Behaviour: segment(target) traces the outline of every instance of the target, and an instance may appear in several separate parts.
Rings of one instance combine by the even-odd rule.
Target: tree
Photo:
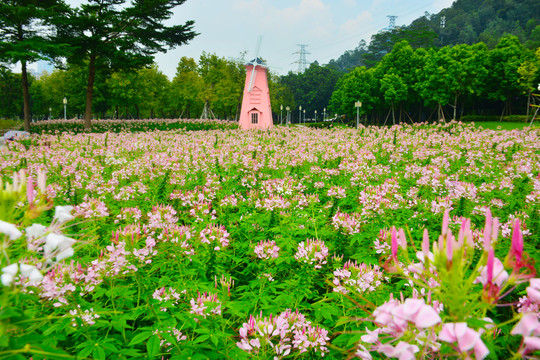
[[[24,126],[25,131],[30,131],[30,100],[27,64],[42,59],[47,59],[47,55],[54,56],[61,51],[62,45],[54,41],[46,34],[52,32],[49,21],[55,18],[57,19],[64,14],[67,8],[61,0],[0,0],[0,46],[0,61],[11,63],[20,62],[22,75]]]
[[[407,85],[400,76],[392,73],[388,74],[385,74],[381,80],[381,87],[380,89],[383,94],[384,98],[386,102],[391,104],[391,109],[392,113],[393,123],[394,125],[396,123],[395,118],[395,113],[394,106],[396,102],[400,103],[406,100],[407,96],[408,87]],[[401,121],[401,114],[400,119]]]
[[[203,87],[203,81],[198,72],[198,67],[196,61],[192,58],[182,57],[178,64],[175,76],[172,82],[170,96],[170,103],[173,110],[177,116],[191,118],[198,116],[202,110],[202,106],[199,106],[197,99],[197,94],[201,92]]]
[[[362,102],[361,113],[366,113],[373,110],[378,104],[377,84],[374,75],[375,71],[373,68],[367,69],[364,67],[357,67],[351,72],[340,79],[336,85],[336,89],[331,96],[329,110],[332,113],[344,114],[351,117],[355,114],[354,102],[358,101]]]
[[[244,65],[239,62],[230,61],[219,57],[215,54],[209,54],[204,51],[199,60],[199,66],[198,71],[203,81],[203,88],[199,95],[198,100],[210,107],[219,117],[226,118],[234,117],[239,111],[239,106],[242,100],[243,88],[245,77],[245,70]]]
[[[19,116],[21,113],[23,108],[22,93],[20,74],[14,74],[12,71],[5,67],[0,67],[0,117],[11,117],[15,115]]]
[[[375,77],[381,81],[381,87],[382,95],[388,104],[390,104],[394,122],[395,122],[395,106],[397,102],[400,106],[399,122],[402,120],[403,107],[402,107],[404,100],[415,98],[414,89],[414,85],[416,81],[417,63],[414,49],[409,45],[408,41],[404,40],[394,44],[391,52],[385,55],[376,68]]]
[[[66,55],[68,63],[86,65],[88,71],[87,76],[85,114],[85,128],[91,127],[93,93],[96,69],[116,70],[139,69],[153,64],[153,55],[187,43],[197,35],[192,29],[194,22],[188,21],[182,25],[166,26],[162,23],[171,17],[173,8],[182,4],[186,0],[133,0],[127,5],[127,0],[89,0],[89,4],[83,4],[78,8],[73,10],[71,15],[59,30],[59,39],[70,44],[71,51]]]
[[[43,102],[46,104],[47,108],[51,108],[51,114],[52,118],[56,118],[63,117],[62,99],[70,93],[70,84],[73,84],[73,77],[71,76],[72,70],[64,71],[66,70],[55,69],[52,73],[41,76],[39,80],[36,81],[43,90]],[[75,98],[70,96],[69,102],[70,109],[74,107],[73,100]]]
[[[504,102],[503,112],[502,110],[501,119],[505,114],[511,114],[510,104],[509,100],[522,94],[522,90],[520,86],[518,69],[522,64],[524,60],[525,52],[519,40],[516,36],[504,36],[500,41],[496,48],[489,52],[488,61],[488,67],[491,82],[488,85],[488,97],[494,100],[499,100]]]
[[[536,51],[535,56],[530,59],[526,59],[517,70],[519,75],[519,83],[523,90],[528,95],[527,104],[527,111],[526,109],[527,122],[529,118],[529,113],[532,93],[537,87],[538,82],[540,77],[540,47]]]

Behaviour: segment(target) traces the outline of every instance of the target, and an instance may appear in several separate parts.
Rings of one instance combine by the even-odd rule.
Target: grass
[[[2,134],[7,131],[9,130],[16,129],[20,128],[23,124],[23,122],[9,119],[0,119],[0,133]]]
[[[520,122],[501,122],[483,121],[479,121],[474,123],[476,127],[481,127],[485,129],[500,130],[507,130],[522,129],[528,127],[530,123]],[[532,126],[533,127],[538,127],[540,124],[540,119],[536,119]]]

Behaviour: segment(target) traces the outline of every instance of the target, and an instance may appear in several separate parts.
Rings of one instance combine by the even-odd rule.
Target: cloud
[[[371,12],[367,11],[363,11],[354,18],[346,21],[340,26],[340,32],[347,34],[361,33],[366,31],[372,27],[373,20]]]

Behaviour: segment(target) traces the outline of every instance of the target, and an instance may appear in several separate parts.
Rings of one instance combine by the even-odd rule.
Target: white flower
[[[36,239],[39,238],[45,234],[48,228],[43,225],[36,223],[35,223],[28,227],[26,229],[26,233],[28,238]]]
[[[22,236],[22,232],[20,230],[19,231],[15,225],[0,220],[0,233],[2,233],[9,236],[10,240],[15,240]]]
[[[20,264],[20,268],[21,274],[25,277],[27,277],[30,283],[34,283],[39,281],[43,279],[43,275],[41,273],[35,266],[26,264]]]
[[[71,215],[71,211],[73,210],[73,206],[56,206],[55,211],[54,219],[56,219],[62,224],[63,224],[73,219],[74,217],[75,216]]]
[[[14,278],[18,271],[18,264],[15,263],[7,266],[2,269],[1,281],[4,286],[10,286],[13,281]]]
[[[45,258],[50,259],[55,251],[58,250],[58,253],[56,254],[57,262],[65,258],[72,256],[74,253],[71,247],[75,242],[75,240],[60,234],[51,233],[47,235],[45,245],[43,246],[44,250],[44,254]]]

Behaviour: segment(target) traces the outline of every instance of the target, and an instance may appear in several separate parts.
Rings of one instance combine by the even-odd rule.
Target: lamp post
[[[317,110],[315,110],[314,113],[315,122],[317,122]]]
[[[280,125],[282,125],[282,117],[283,105],[280,105]]]
[[[355,102],[355,106],[357,109],[357,117],[356,128],[358,131],[359,127],[359,110],[362,105],[362,102],[361,101],[357,101]]]
[[[290,108],[288,105],[286,108],[287,115],[286,116],[286,122],[287,126],[289,126],[290,120]]]
[[[323,121],[325,121],[326,117],[326,108],[327,107],[323,108]]]
[[[52,109],[53,108],[49,107],[49,120],[51,120],[52,114],[51,116],[52,110]]]
[[[303,113],[303,122],[305,126],[305,119],[306,121],[305,115],[306,111],[304,108]]]
[[[66,112],[67,98],[65,97],[63,98],[64,110],[64,120],[68,119],[66,117]]]
[[[301,115],[302,111],[302,107],[300,104],[299,109],[299,121],[298,121],[300,125],[301,121]]]

